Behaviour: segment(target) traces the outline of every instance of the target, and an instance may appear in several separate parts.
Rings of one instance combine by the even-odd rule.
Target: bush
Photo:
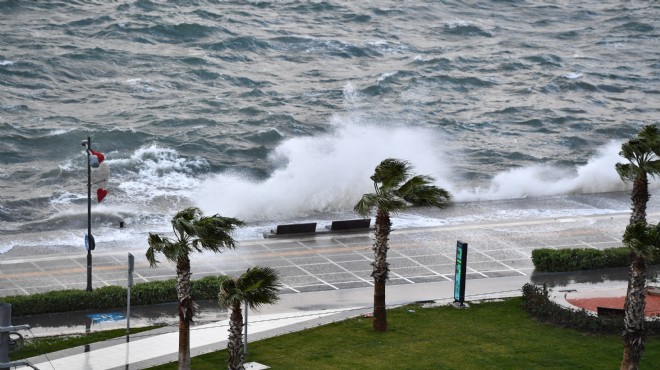
[[[104,286],[89,292],[82,290],[68,290],[54,291],[29,295],[9,296],[0,298],[1,302],[12,304],[12,316],[21,316],[39,314],[58,313],[94,309],[106,309],[126,306],[127,288],[119,286]],[[169,279],[135,284],[131,289],[131,305],[146,305],[177,302],[176,279]],[[193,298],[197,300],[216,300],[219,292],[220,282],[227,276],[208,276],[192,282]]]
[[[629,260],[630,250],[624,247],[601,250],[591,249],[550,249],[546,248],[536,249],[532,251],[532,260],[537,271],[546,272],[561,272],[610,268],[619,267],[626,267]]]
[[[623,317],[611,316],[596,316],[589,314],[585,309],[575,310],[561,306],[549,298],[549,291],[545,283],[541,287],[528,283],[522,287],[523,308],[539,321],[546,322],[560,327],[569,328],[590,333],[620,335],[624,330],[624,321]],[[657,336],[660,332],[660,321],[654,320],[646,321],[646,329],[648,334]]]
[[[131,303],[137,305],[146,305],[171,302],[176,302],[178,301],[176,289],[176,279],[167,279],[169,280],[154,281],[134,284],[131,290]]]
[[[194,280],[192,285],[193,295],[194,299],[205,300],[212,300],[217,301],[220,289],[220,285],[222,281],[228,278],[227,276],[223,275],[221,276],[207,276],[197,280]]]
[[[623,318],[619,317],[599,317],[591,315],[583,309],[579,310],[572,310],[564,307],[549,299],[549,293],[546,283],[541,287],[528,283],[522,287],[523,308],[527,311],[534,317],[541,321],[551,323],[557,326],[595,333],[614,334],[619,334],[624,330]]]

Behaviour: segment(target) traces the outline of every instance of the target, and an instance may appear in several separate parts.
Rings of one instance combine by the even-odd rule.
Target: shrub
[[[167,279],[169,280],[151,281],[152,282],[138,283],[134,284],[131,290],[131,303],[137,305],[146,305],[171,302],[177,302],[176,279]]]
[[[1,302],[12,304],[12,316],[21,316],[39,314],[58,313],[94,309],[106,309],[126,306],[127,288],[119,286],[104,286],[89,292],[82,290],[65,290],[27,295],[0,297]],[[146,305],[177,302],[176,279],[169,279],[135,284],[131,289],[131,305]],[[217,300],[221,280],[227,278],[224,276],[209,276],[192,281],[193,297],[197,300]]]
[[[624,247],[601,250],[591,249],[550,249],[546,248],[536,249],[532,251],[532,260],[537,271],[546,272],[561,272],[610,268],[627,266],[629,258],[630,250]]]
[[[194,299],[203,300],[212,300],[217,301],[220,289],[220,285],[223,280],[227,279],[227,276],[223,275],[221,276],[207,276],[197,280],[193,280],[192,285],[193,295]]]
[[[546,284],[541,287],[529,283],[524,285],[522,289],[523,309],[529,312],[532,316],[541,321],[551,323],[557,326],[595,333],[616,334],[620,334],[624,327],[623,322],[623,318],[617,317],[599,317],[591,315],[583,309],[579,310],[572,310],[564,307],[549,299],[549,291]]]
[[[620,335],[624,329],[624,324],[623,317],[611,316],[595,316],[590,314],[584,309],[576,310],[564,307],[553,301],[549,297],[549,291],[545,283],[540,287],[533,284],[527,283],[522,288],[523,309],[527,311],[539,321],[550,323],[560,327],[569,328],[590,333]],[[646,321],[647,332],[652,335],[657,335],[660,331],[660,321]]]

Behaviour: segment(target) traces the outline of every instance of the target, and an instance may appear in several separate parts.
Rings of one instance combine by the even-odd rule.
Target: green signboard
[[[467,252],[468,244],[460,241],[457,241],[456,255],[455,272],[454,299],[462,305],[464,301],[465,295],[466,274],[467,262]]]

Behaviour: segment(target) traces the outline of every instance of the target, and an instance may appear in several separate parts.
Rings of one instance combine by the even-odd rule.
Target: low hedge
[[[553,301],[549,297],[549,291],[546,284],[539,286],[528,283],[523,286],[522,290],[523,308],[539,321],[546,322],[560,327],[569,328],[589,333],[620,335],[624,332],[624,321],[623,317],[611,316],[599,316],[591,315],[585,309],[575,310],[564,307]],[[654,320],[648,320],[645,324],[648,335],[660,335],[660,321]]]
[[[29,315],[67,312],[94,309],[105,309],[126,306],[127,288],[119,286],[106,286],[95,289],[90,292],[83,290],[65,290],[25,295],[1,297],[0,302],[12,304],[12,316],[24,316]],[[135,284],[131,289],[131,305],[145,305],[177,302],[176,279],[169,279]],[[193,298],[197,300],[217,300],[220,284],[227,276],[209,276],[192,281]]]
[[[546,248],[536,249],[532,251],[532,261],[537,271],[546,272],[561,272],[610,268],[619,267],[627,267],[630,255],[630,250],[626,247],[620,247],[601,250],[583,248],[585,249],[550,249]]]

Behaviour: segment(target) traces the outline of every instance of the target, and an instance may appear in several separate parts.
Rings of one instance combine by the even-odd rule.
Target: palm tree
[[[179,370],[190,370],[190,325],[193,320],[195,307],[191,293],[191,268],[189,254],[195,251],[200,252],[206,250],[218,253],[223,248],[235,248],[235,241],[231,235],[235,228],[244,225],[242,221],[234,218],[222,217],[217,214],[209,217],[203,217],[199,209],[191,207],[177,213],[171,221],[175,237],[174,240],[150,233],[148,239],[149,248],[145,254],[152,268],[160,262],[156,258],[156,253],[162,253],[166,259],[176,265],[179,326]]]
[[[246,272],[236,279],[226,279],[222,281],[218,298],[220,304],[229,307],[231,311],[229,324],[228,353],[228,370],[244,370],[244,359],[242,329],[243,327],[243,317],[241,305],[246,304],[250,309],[255,309],[264,304],[272,304],[278,300],[279,278],[277,273],[274,269],[267,267],[260,267],[256,266],[247,270]]]
[[[412,168],[409,162],[392,158],[384,160],[376,166],[374,174],[370,177],[374,184],[375,193],[365,193],[353,209],[364,217],[368,217],[374,208],[376,211],[374,254],[373,269],[371,275],[374,279],[374,289],[373,330],[381,332],[387,331],[387,323],[385,297],[385,286],[389,271],[389,264],[387,260],[388,242],[391,229],[390,215],[406,208],[410,205],[419,206],[431,206],[441,208],[446,207],[451,197],[448,191],[433,185],[434,180],[431,176],[419,175],[411,176]]]
[[[654,260],[660,250],[660,224],[652,226],[643,221],[638,222],[627,226],[623,239],[624,244],[630,249],[635,258],[643,261],[643,269],[632,270],[628,275],[639,277],[635,279],[630,278],[628,291],[633,293],[629,293],[626,298],[624,323],[625,327],[624,338],[624,358],[621,365],[621,369],[631,370],[638,369],[645,346],[647,335],[644,325],[645,315],[645,286],[646,278],[645,274],[646,260]],[[633,266],[640,266],[633,262]]]
[[[619,175],[624,182],[632,182],[633,186],[631,193],[632,211],[628,228],[633,228],[638,224],[646,225],[646,208],[650,195],[648,189],[648,177],[660,174],[660,134],[656,125],[648,125],[641,130],[636,138],[631,139],[622,145],[619,155],[630,163],[617,163],[615,167]],[[647,259],[647,255],[639,250],[639,243],[626,243],[631,249],[630,257],[628,287],[624,307],[625,312],[624,353],[620,369],[638,369],[645,344],[645,294]],[[624,234],[624,243],[627,238]]]

